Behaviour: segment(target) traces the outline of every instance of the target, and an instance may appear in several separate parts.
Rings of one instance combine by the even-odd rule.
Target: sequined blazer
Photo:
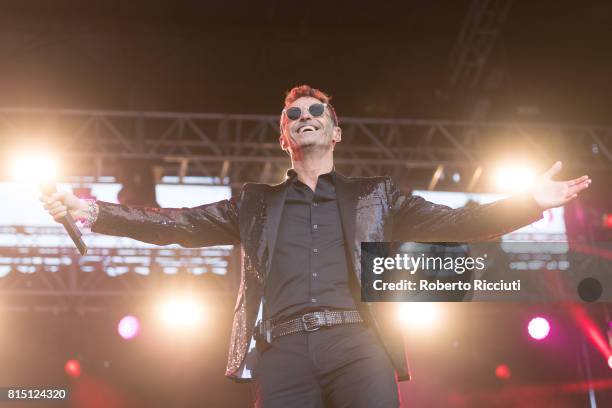
[[[269,272],[286,192],[287,181],[276,185],[245,183],[239,194],[229,199],[192,208],[142,208],[99,202],[99,215],[92,227],[92,231],[110,235],[124,236],[159,245],[178,244],[185,247],[199,247],[230,244],[241,245],[241,281],[235,306],[226,372],[226,376],[236,380],[248,380],[250,372],[245,363],[247,354],[254,346],[253,333],[260,309],[264,285]],[[360,283],[361,264],[360,260],[361,242],[399,241],[442,242],[469,242],[490,239],[541,219],[542,211],[531,196],[516,196],[489,204],[457,209],[429,202],[399,189],[389,177],[346,177],[337,173],[336,190],[350,270],[355,276],[355,282]],[[386,350],[396,370],[398,381],[406,380],[410,377],[402,337],[395,320],[391,303],[362,303],[358,304],[365,320],[373,327]]]

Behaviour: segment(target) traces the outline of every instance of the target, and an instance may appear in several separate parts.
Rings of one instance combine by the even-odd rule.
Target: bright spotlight
[[[530,166],[523,164],[518,163],[514,164],[507,164],[500,167],[494,172],[494,180],[497,187],[500,191],[512,193],[526,191],[532,186],[536,178],[536,173]]]
[[[166,324],[173,327],[194,327],[201,323],[203,319],[203,307],[199,302],[194,299],[188,298],[177,298],[165,301],[160,308],[160,316],[162,321]]]
[[[531,319],[528,325],[528,332],[531,337],[536,340],[541,340],[547,337],[550,331],[550,325],[547,319],[540,317],[536,317]]]
[[[119,322],[117,327],[118,333],[122,338],[126,340],[130,340],[134,338],[139,334],[140,330],[140,324],[137,318],[129,315],[122,318]]]
[[[413,327],[428,327],[433,325],[439,320],[440,314],[439,306],[434,302],[410,302],[408,303],[401,303],[399,307],[398,313],[400,321],[404,324]]]
[[[33,152],[31,153],[20,153],[15,155],[11,162],[11,172],[13,179],[21,183],[38,184],[54,181],[57,175],[57,162],[49,155],[43,153]]]
[[[610,355],[607,362],[608,362],[609,369],[610,367],[612,370],[612,355]]]

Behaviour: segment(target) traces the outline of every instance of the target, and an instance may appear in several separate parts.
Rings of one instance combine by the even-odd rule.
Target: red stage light
[[[500,379],[505,380],[509,379],[511,376],[511,371],[509,367],[505,364],[501,364],[496,367],[495,372],[496,377]]]
[[[81,372],[81,369],[80,364],[78,360],[68,360],[65,365],[64,368],[66,373],[70,376],[75,378],[80,376]]]
[[[578,324],[581,328],[584,335],[599,351],[604,358],[607,359],[612,355],[612,351],[611,346],[598,326],[586,312],[584,308],[575,304],[570,307],[571,313]]]
[[[612,229],[612,214],[604,214],[603,219],[603,223],[604,227],[611,229]]]

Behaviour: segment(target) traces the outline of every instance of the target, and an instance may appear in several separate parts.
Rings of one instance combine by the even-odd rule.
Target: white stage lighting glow
[[[501,191],[507,193],[513,193],[527,191],[533,184],[536,178],[536,173],[529,165],[518,163],[506,164],[498,168],[494,173],[494,180],[497,188]]]
[[[35,184],[49,182],[55,180],[58,171],[57,162],[50,155],[38,152],[33,152],[29,153],[20,153],[15,155],[11,162],[11,172],[13,179],[20,183]]]
[[[535,317],[530,320],[528,324],[528,332],[531,337],[535,340],[542,340],[546,338],[550,332],[550,324],[546,318],[542,317]]]
[[[127,315],[120,320],[117,327],[118,333],[123,339],[128,340],[135,339],[133,338],[137,337],[140,331],[140,324],[137,318],[131,315]]]
[[[398,317],[403,324],[414,328],[419,327],[423,328],[426,327],[430,327],[437,323],[440,317],[440,312],[439,305],[434,302],[412,302],[410,303],[400,303],[398,310]]]
[[[183,327],[190,328],[195,327],[201,323],[203,319],[204,312],[202,304],[194,299],[188,298],[175,298],[164,301],[160,308],[160,316],[163,323],[173,327]]]

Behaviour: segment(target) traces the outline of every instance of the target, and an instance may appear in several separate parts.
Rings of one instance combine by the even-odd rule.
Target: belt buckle
[[[313,313],[306,313],[308,314],[304,314],[301,318],[305,332],[313,332],[318,330],[322,327],[319,316]],[[312,322],[309,320],[311,319],[306,319],[311,316],[316,321]],[[311,327],[309,327],[309,322],[313,323],[315,325]]]
[[[268,320],[264,320],[259,322],[258,327],[258,331],[259,335],[268,343],[271,343],[272,339],[272,337],[271,322]]]

